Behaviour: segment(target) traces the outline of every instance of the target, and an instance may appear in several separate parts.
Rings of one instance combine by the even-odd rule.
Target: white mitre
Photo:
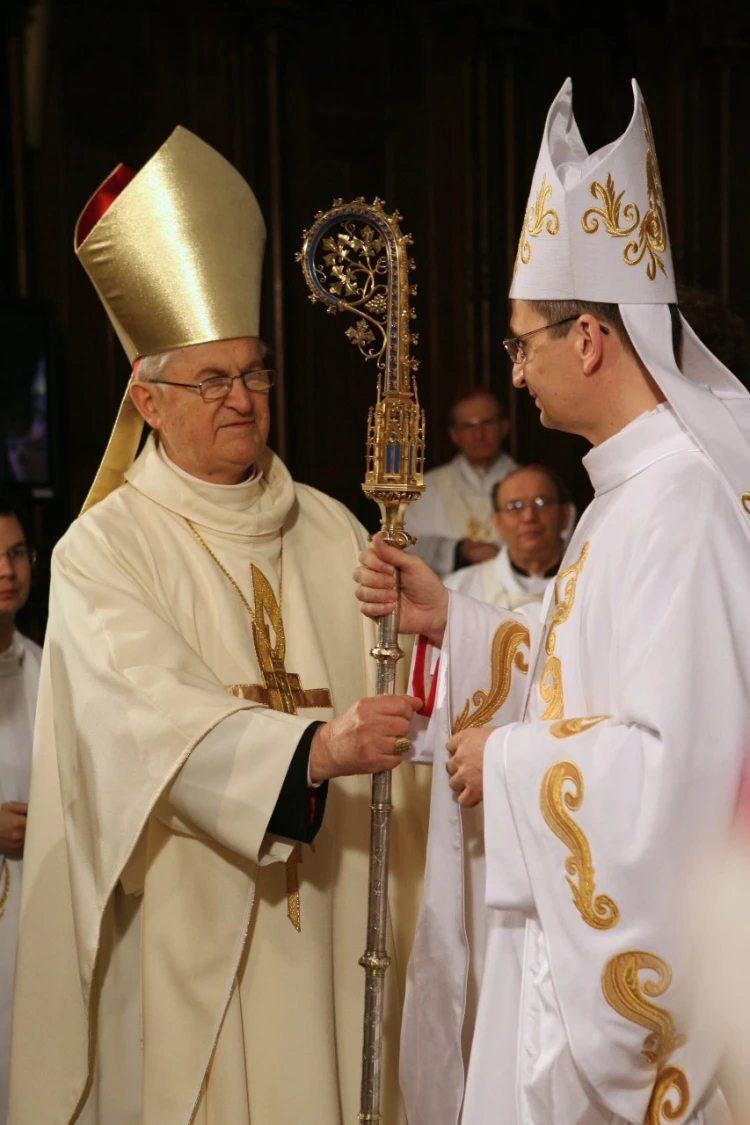
[[[683,317],[682,371],[678,368],[673,352],[670,304],[676,301],[675,281],[659,170],[648,111],[637,83],[633,80],[634,112],[623,136],[589,156],[583,143],[572,111],[572,82],[568,78],[554,100],[548,114],[518,246],[510,297],[522,300],[554,300],[616,303],[637,353],[688,430],[722,475],[750,534],[750,395],[730,371],[701,343]]]

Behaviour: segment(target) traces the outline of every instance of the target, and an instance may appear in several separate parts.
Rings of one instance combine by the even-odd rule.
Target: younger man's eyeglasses
[[[504,339],[503,345],[514,365],[520,365],[525,362],[528,357],[523,346],[523,341],[539,332],[578,320],[581,313],[544,325],[518,336]],[[608,335],[610,331],[608,327],[600,324],[599,326],[604,335]]]
[[[25,544],[18,544],[5,551],[0,551],[0,559],[5,558],[13,565],[26,561],[32,566],[36,563],[37,552],[29,547]]]

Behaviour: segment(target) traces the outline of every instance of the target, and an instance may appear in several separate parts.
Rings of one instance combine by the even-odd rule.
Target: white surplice
[[[9,648],[0,654],[0,804],[11,801],[28,802],[31,767],[33,731],[42,650],[32,641],[15,631]],[[23,859],[15,856],[2,856],[0,875],[0,1024],[0,1123],[6,1121],[11,1025],[11,1017]]]
[[[531,601],[541,601],[552,578],[522,573],[515,570],[511,562],[507,545],[503,545],[495,557],[484,562],[455,571],[444,578],[444,584],[449,589],[500,608],[514,609]]]
[[[212,485],[187,476],[168,461],[151,437],[120,487],[77,520],[55,549],[49,626],[42,665],[16,983],[9,1121],[18,1125],[270,1125],[290,1121],[345,1125],[358,1108],[364,985],[358,959],[365,947],[370,781],[365,775],[331,782],[321,830],[297,866],[301,931],[287,918],[290,843],[265,832],[300,737],[312,719],[327,719],[373,689],[374,663],[367,653],[375,634],[351,598],[341,601],[365,535],[343,506],[293,481],[270,450],[260,460],[261,476],[237,486]],[[395,773],[389,944],[395,957],[387,979],[384,1098],[390,1121],[404,1121],[396,1079],[398,1024],[407,949],[421,886],[420,819],[412,814],[408,765]],[[287,672],[299,675],[298,689],[316,693],[294,715],[270,709],[229,688],[261,689],[260,649],[238,589],[254,609],[258,633],[279,640],[276,612],[280,601]],[[196,539],[185,519],[190,518],[218,561]],[[259,603],[258,573],[267,583],[267,599]]]
[[[498,543],[498,536],[492,522],[492,494],[495,486],[518,465],[507,453],[501,453],[488,469],[480,469],[471,465],[463,454],[459,454],[449,462],[425,473],[425,490],[418,502],[408,506],[405,519],[405,529],[419,540],[414,549],[439,575],[446,575],[454,570],[456,544],[466,537]]]
[[[596,495],[572,537],[557,580],[544,601],[541,630],[528,609],[511,615],[452,594],[435,709],[423,746],[432,742],[435,764],[424,900],[409,970],[402,1042],[401,1080],[412,1125],[556,1125],[661,1125],[666,1121],[712,1125],[725,1120],[725,1106],[714,1082],[720,1048],[693,1007],[689,958],[681,940],[693,862],[727,831],[737,790],[750,696],[750,606],[742,596],[750,549],[741,503],[667,405],[636,420],[584,458]],[[458,716],[460,725],[497,725],[486,745],[484,800],[487,924],[478,1012],[469,1048],[462,1036],[471,953],[464,920],[463,845],[458,807],[447,785],[445,741]],[[484,875],[480,856],[470,874],[481,885]]]

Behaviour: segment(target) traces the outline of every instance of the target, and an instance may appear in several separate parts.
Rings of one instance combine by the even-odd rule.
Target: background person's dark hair
[[[678,291],[679,307],[689,325],[707,347],[746,387],[750,387],[750,333],[746,321],[726,307],[718,294],[696,287],[679,286]]]
[[[21,500],[12,490],[5,488],[0,488],[0,516],[15,516],[20,524],[26,536],[28,537],[28,513],[25,505]]]
[[[617,304],[561,300],[559,301],[530,301],[532,307],[550,323],[581,315],[587,313],[606,322],[615,332],[631,356],[638,358],[623,321]],[[682,339],[683,333],[678,306],[674,304],[669,305],[672,322],[672,345],[678,368],[682,363]],[[557,325],[549,330],[551,336],[559,338],[567,335],[571,327],[571,322]]]

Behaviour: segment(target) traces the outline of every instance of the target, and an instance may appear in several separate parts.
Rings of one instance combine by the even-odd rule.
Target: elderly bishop
[[[410,1125],[637,1125],[718,1125],[729,1118],[716,1075],[723,1044],[705,1007],[694,1002],[693,965],[685,924],[698,857],[706,864],[730,828],[742,762],[750,695],[750,605],[741,592],[750,561],[750,395],[695,337],[679,315],[658,164],[646,105],[635,82],[633,117],[621,138],[589,156],[572,115],[572,85],[567,81],[550,108],[519,245],[512,289],[510,352],[515,385],[532,393],[544,426],[584,435],[593,446],[584,459],[596,496],[578,524],[537,618],[531,606],[512,614],[446,591],[421,561],[379,546],[362,556],[359,594],[367,613],[378,615],[393,602],[392,567],[402,567],[402,623],[441,649],[433,715],[422,741],[435,760],[424,904],[409,969],[402,1049],[402,1082]],[[484,847],[465,859],[463,810],[483,800]],[[479,892],[485,903],[484,925],[468,935],[463,906]],[[467,977],[479,983],[476,1011],[467,1008]]]
[[[404,696],[368,698],[371,637],[355,608],[342,605],[337,591],[348,581],[364,534],[342,506],[294,481],[267,445],[272,378],[258,338],[260,278],[265,232],[255,195],[234,168],[193,134],[180,127],[136,176],[120,165],[87,205],[76,227],[76,250],[136,368],[86,509],[54,550],[49,630],[42,669],[16,985],[9,1122],[19,1125],[270,1125],[299,1121],[331,1125],[355,1119],[362,1025],[361,953],[366,915],[369,772],[393,768],[416,701]],[[395,1073],[399,972],[391,973],[384,1085],[390,1121],[403,1121]],[[419,840],[402,837],[392,890],[408,905],[419,896]],[[391,942],[397,965],[411,936],[396,912]],[[151,434],[135,458],[144,419]]]

